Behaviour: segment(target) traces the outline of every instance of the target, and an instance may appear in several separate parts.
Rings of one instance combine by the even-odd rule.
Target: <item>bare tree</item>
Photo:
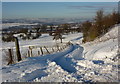
[[[54,36],[53,40],[59,40],[60,38],[62,44],[62,35],[61,34],[57,34],[55,35]]]

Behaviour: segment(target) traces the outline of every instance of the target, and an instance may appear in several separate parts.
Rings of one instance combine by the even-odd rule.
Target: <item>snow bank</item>
[[[76,73],[80,75],[82,79],[81,80],[85,82],[118,82],[118,60],[112,60],[115,58],[116,59],[117,54],[118,50],[118,28],[120,28],[120,26],[115,26],[117,27],[114,27],[107,33],[100,38],[95,40],[96,41],[86,43],[81,45],[84,49],[83,54],[84,59],[82,60],[78,60],[76,64],[78,65],[76,67],[77,71]]]
[[[119,26],[116,27],[112,28],[110,31],[100,38],[95,40],[96,41],[90,42],[89,42],[85,44],[81,45],[84,47],[84,56],[86,59],[90,59],[91,61],[91,59],[96,60],[103,60],[108,58],[108,59],[112,58],[111,59],[117,55],[118,47],[118,41],[117,36],[118,38],[118,32],[117,34]]]
[[[58,65],[54,62],[49,62],[49,64],[47,68],[46,73],[48,73],[48,75],[41,78],[41,79],[37,78],[33,81],[42,82],[77,82],[77,79],[73,77],[72,76],[72,75],[65,71]],[[52,78],[52,79],[51,80],[51,78]]]

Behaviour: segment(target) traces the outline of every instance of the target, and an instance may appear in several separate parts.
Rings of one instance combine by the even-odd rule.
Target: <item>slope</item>
[[[3,74],[3,81],[6,82],[6,81],[13,82],[17,81],[24,82],[28,81],[29,82],[33,82],[31,81],[38,82],[88,82],[86,83],[93,82],[118,82],[118,60],[116,57],[118,48],[117,43],[118,45],[117,34],[115,36],[115,38],[112,38],[113,34],[117,32],[119,26],[112,28],[110,31],[99,39],[94,40],[96,41],[85,43],[86,44],[81,44],[82,37],[78,34],[72,35],[71,38],[69,34],[68,36],[68,40],[66,41],[71,41],[72,45],[70,46],[66,50],[52,54],[35,57],[28,58],[16,64],[14,64],[10,66],[6,66],[1,69]],[[108,33],[110,37],[109,39],[105,37],[108,37]],[[104,40],[100,40],[104,38],[106,39]]]

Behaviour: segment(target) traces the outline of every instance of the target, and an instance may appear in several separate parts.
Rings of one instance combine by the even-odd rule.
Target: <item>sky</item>
[[[118,2],[120,0],[2,0],[2,2]]]
[[[113,10],[118,8],[118,3],[116,2],[3,2],[2,5],[2,17],[8,19],[26,18],[90,18],[95,16],[96,11],[102,9],[104,10],[106,14],[109,13],[111,13]]]

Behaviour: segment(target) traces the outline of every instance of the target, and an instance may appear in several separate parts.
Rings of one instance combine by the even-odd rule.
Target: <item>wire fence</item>
[[[35,46],[37,45],[34,46],[20,47],[20,53],[22,60],[27,58],[30,57],[43,56],[48,54],[52,54],[58,52],[59,52],[66,49],[70,44],[71,46],[71,43],[69,42],[65,43],[61,43],[51,46]],[[1,49],[2,51],[2,58],[3,60],[1,61],[5,62],[6,65],[17,63],[18,61],[17,55],[15,47],[11,48]]]

